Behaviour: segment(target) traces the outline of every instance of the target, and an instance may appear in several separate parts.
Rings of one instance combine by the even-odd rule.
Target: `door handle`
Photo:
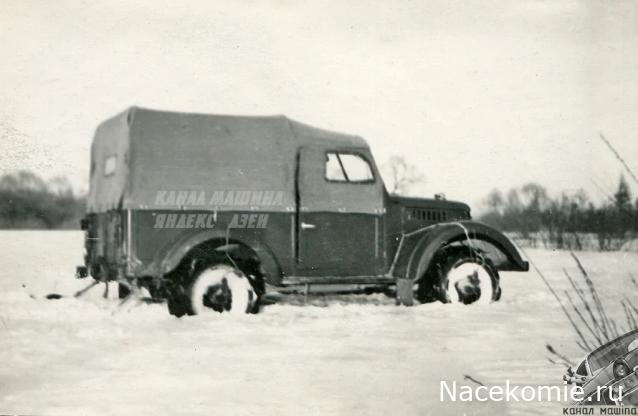
[[[317,225],[308,223],[302,222],[301,223],[301,229],[303,230],[310,229],[314,229],[317,227],[315,226]]]

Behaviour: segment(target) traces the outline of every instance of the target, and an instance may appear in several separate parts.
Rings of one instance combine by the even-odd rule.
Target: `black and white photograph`
[[[638,415],[638,2],[632,0],[296,1],[2,0],[0,10],[0,415],[291,415]]]

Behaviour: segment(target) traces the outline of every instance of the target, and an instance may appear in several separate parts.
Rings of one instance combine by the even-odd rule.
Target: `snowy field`
[[[467,375],[486,384],[560,385],[564,368],[550,363],[544,346],[547,342],[574,359],[582,355],[574,343],[575,337],[560,309],[536,273],[502,273],[503,301],[494,304],[473,306],[430,304],[409,308],[394,306],[394,300],[379,295],[326,298],[312,297],[306,307],[293,300],[269,306],[256,316],[176,319],[168,314],[164,305],[130,304],[118,308],[117,301],[102,299],[99,287],[83,298],[43,299],[51,291],[69,296],[89,282],[73,279],[74,267],[82,261],[82,234],[78,232],[2,231],[0,282],[0,414],[69,415],[176,414],[289,415],[308,414],[351,415],[524,414],[561,414],[562,403],[473,403],[466,406],[439,401],[440,380],[471,385],[463,376]],[[611,306],[619,292],[629,287],[629,272],[638,275],[638,254],[629,252],[609,253],[578,253],[604,298]],[[568,289],[562,268],[576,276],[578,272],[568,252],[530,250],[526,252],[557,288]]]

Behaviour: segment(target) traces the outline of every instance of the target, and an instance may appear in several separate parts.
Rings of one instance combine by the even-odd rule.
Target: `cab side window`
[[[341,163],[338,158],[336,153],[327,153],[326,158],[326,169],[325,176],[327,180],[334,181],[347,181],[342,168]]]
[[[352,153],[327,152],[326,157],[325,178],[330,181],[343,182],[359,183],[374,182],[374,177],[371,167],[368,161],[360,155]]]

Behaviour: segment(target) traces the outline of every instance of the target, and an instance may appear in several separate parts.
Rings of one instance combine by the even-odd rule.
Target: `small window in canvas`
[[[114,174],[116,169],[116,156],[114,155],[106,158],[104,164],[104,176],[109,176]]]

